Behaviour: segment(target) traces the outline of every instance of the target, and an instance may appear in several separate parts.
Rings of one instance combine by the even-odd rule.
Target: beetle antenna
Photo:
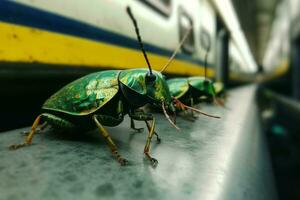
[[[129,6],[128,7],[127,5],[126,10],[132,21],[135,28],[135,30],[139,44],[142,51],[145,59],[147,63],[150,73],[151,76],[152,74],[152,69],[145,50],[144,47],[144,45],[141,38],[139,31],[139,30],[136,19],[134,17]]]
[[[181,129],[177,126],[176,125],[172,120],[171,120],[169,115],[168,115],[164,105],[164,102],[162,102],[162,106],[163,112],[165,116],[172,126],[179,131]]]
[[[181,107],[183,109],[189,109],[196,112],[208,117],[219,119],[221,117],[209,114],[206,113],[195,108],[188,106],[184,104],[180,101],[177,99],[173,97],[173,99],[174,103],[178,105],[178,107]]]
[[[192,26],[190,26],[188,30],[187,30],[179,44],[175,50],[172,55],[164,66],[160,71],[161,73],[168,67],[175,57],[176,55],[179,51],[185,40],[186,40],[192,29]]]

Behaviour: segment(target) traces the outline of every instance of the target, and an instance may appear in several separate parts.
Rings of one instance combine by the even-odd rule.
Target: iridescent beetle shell
[[[213,84],[211,80],[207,78],[195,76],[196,77],[183,78],[179,78],[169,79],[167,82],[168,85],[172,96],[178,99],[180,99],[184,102],[188,103],[190,98],[194,98],[195,101],[199,100],[201,97],[214,98],[216,94],[215,91]]]
[[[119,91],[118,78],[119,71],[115,70],[110,70],[106,71],[98,72],[87,75],[72,82],[67,85],[61,89],[53,95],[46,101],[42,107],[42,109],[48,110],[52,110],[65,113],[72,115],[87,115],[93,113],[102,107],[116,95]]]
[[[156,78],[150,85],[146,81],[146,77],[149,71],[148,69],[130,69],[121,71],[115,70],[111,70],[93,73],[85,76],[72,82],[61,89],[49,98],[41,108],[45,110],[51,110],[77,116],[82,116],[91,114],[95,112],[105,105],[108,102],[119,92],[120,88],[119,82],[127,86],[131,90],[135,91],[139,95],[143,95],[146,97],[141,101],[149,100],[146,102],[142,102],[143,104],[150,103],[160,106],[163,100],[167,108],[171,109],[173,108],[171,95],[168,87],[161,73],[153,71]]]
[[[194,88],[204,93],[202,94],[210,98],[214,97],[216,95],[214,87],[212,80],[204,77],[200,77],[197,76],[193,77],[189,77],[188,80],[190,85]]]
[[[185,93],[186,94],[189,88],[189,83],[187,78],[175,78],[167,80],[167,83],[169,87],[170,92],[172,96],[178,99],[182,97]]]

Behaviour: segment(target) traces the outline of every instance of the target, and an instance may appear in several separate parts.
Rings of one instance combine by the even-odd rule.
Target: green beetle
[[[193,106],[201,101],[213,102],[217,104],[221,104],[216,97],[217,94],[215,88],[213,81],[207,77],[207,59],[211,44],[210,45],[210,40],[205,38],[209,36],[205,35],[205,37],[201,41],[202,44],[206,49],[204,68],[205,69],[204,73],[204,77],[202,76],[196,76],[185,78],[177,78],[169,79],[167,82],[172,96],[179,100],[180,100],[188,105],[193,107]],[[185,107],[178,103],[177,104],[177,110],[185,110]]]
[[[39,125],[44,127],[48,124],[55,128],[68,131],[71,131],[78,128],[85,130],[91,130],[97,127],[110,146],[113,154],[121,165],[125,165],[128,161],[121,156],[118,152],[115,144],[108,133],[103,126],[116,126],[122,122],[127,113],[133,120],[145,121],[149,130],[148,136],[144,150],[144,153],[154,166],[159,162],[156,159],[150,156],[149,152],[151,140],[154,133],[155,121],[153,115],[142,112],[136,110],[148,103],[158,107],[162,108],[170,123],[176,127],[167,114],[167,110],[175,112],[174,103],[165,80],[161,73],[152,70],[142,43],[137,26],[129,7],[128,6],[127,11],[135,26],[138,40],[149,68],[148,69],[111,70],[93,73],[72,82],[61,89],[49,98],[42,107],[42,112],[35,120],[28,135],[25,140],[24,143],[10,146],[11,149],[17,149],[25,146],[30,145]],[[152,121],[151,126],[147,121]]]
[[[213,101],[217,101],[215,97],[216,95],[215,90],[213,84],[211,80],[207,78],[195,76],[196,77],[182,78],[176,78],[167,80],[167,83],[177,111],[185,111],[189,108],[192,112],[194,111],[203,115],[214,118],[220,118],[219,116],[211,115],[203,112],[195,108],[193,106],[203,100],[202,97],[205,97],[205,100]],[[194,117],[193,114],[192,117]]]
[[[176,106],[176,110],[183,110],[190,109],[210,117],[219,118],[219,117],[211,115],[204,113],[197,109],[193,108],[194,104],[199,103],[201,99],[211,102],[212,101],[218,103],[214,86],[212,81],[207,76],[207,61],[208,53],[210,49],[210,40],[202,39],[209,42],[203,42],[206,49],[205,60],[204,66],[205,66],[205,77],[197,76],[186,78],[175,78],[167,80],[167,83],[170,90],[171,95],[174,99]],[[165,66],[164,66],[162,71],[166,69],[171,63],[176,54],[179,50],[183,42],[182,40],[179,46],[173,54]],[[191,27],[187,32],[187,36],[191,30]],[[181,104],[180,100],[183,102]],[[184,103],[188,105],[184,105]]]
[[[204,77],[198,76],[193,76],[195,77],[183,78],[176,78],[167,80],[167,84],[168,84],[171,95],[176,98],[180,100],[184,103],[191,106],[194,106],[194,104],[199,103],[203,97],[209,102],[213,101],[216,95],[215,89],[213,83],[210,79]]]

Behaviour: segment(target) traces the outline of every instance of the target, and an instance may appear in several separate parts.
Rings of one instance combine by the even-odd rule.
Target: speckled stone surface
[[[162,115],[156,114],[157,122],[156,131],[162,136],[162,144],[157,144],[153,138],[151,153],[160,162],[156,168],[151,167],[149,161],[143,158],[143,150],[147,136],[146,128],[143,133],[136,133],[129,129],[129,122],[128,118],[118,127],[108,129],[117,145],[121,154],[130,161],[130,165],[122,167],[116,162],[104,140],[96,130],[89,133],[59,134],[50,129],[45,130],[34,138],[33,145],[11,152],[7,147],[11,144],[21,142],[25,136],[21,132],[27,128],[0,133],[0,200],[26,200],[95,199],[220,199],[257,199],[277,199],[269,157],[263,135],[260,131],[259,119],[256,106],[254,102],[255,86],[248,86],[230,91],[226,109],[214,106],[203,105],[202,109],[212,114],[217,114],[221,116],[221,120],[212,119],[201,116],[194,122],[187,121],[178,118],[178,125],[181,129],[180,133],[175,130]],[[137,123],[137,127],[144,127],[144,123]]]

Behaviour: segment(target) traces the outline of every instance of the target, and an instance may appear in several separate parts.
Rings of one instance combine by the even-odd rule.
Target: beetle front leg
[[[154,130],[155,126],[155,120],[152,114],[148,114],[141,111],[140,112],[130,113],[129,114],[131,118],[137,120],[141,121],[145,121],[146,124],[149,131],[146,143],[144,150],[144,152],[145,156],[149,159],[154,167],[158,164],[158,162],[155,158],[151,157],[149,153],[150,149],[151,141],[154,134],[157,136],[157,141],[160,142],[161,140],[158,135]],[[148,120],[152,120],[152,122],[151,127],[148,123]]]
[[[150,156],[149,152],[150,150],[151,141],[154,133],[155,123],[155,118],[153,118],[151,127],[149,132],[148,135],[146,143],[144,150],[144,153],[146,156],[151,162],[154,167],[157,166],[158,162],[157,159],[154,158]]]
[[[154,135],[156,135],[157,141],[157,143],[161,143],[161,139],[158,134],[154,131]],[[148,121],[145,120],[145,122],[149,132],[150,132],[151,128],[151,127],[148,122]]]
[[[109,146],[110,146],[112,152],[114,156],[116,156],[117,159],[119,163],[123,166],[128,164],[128,161],[121,156],[118,152],[117,147],[111,138],[109,134],[104,128],[98,120],[97,118],[101,118],[106,116],[99,115],[95,115],[94,114],[93,119],[97,126],[100,132],[107,141]]]
[[[134,120],[131,118],[130,117],[131,122],[130,120],[130,125],[131,129],[132,129],[140,133],[141,132],[143,132],[144,128],[136,128],[135,125]]]

